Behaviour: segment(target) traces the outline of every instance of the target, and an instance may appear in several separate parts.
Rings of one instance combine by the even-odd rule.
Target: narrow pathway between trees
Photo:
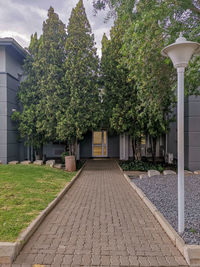
[[[31,266],[37,264],[54,267],[66,266],[175,266],[183,266],[187,265],[184,259],[169,239],[157,221],[145,205],[126,181],[116,165],[115,161],[109,160],[89,160],[82,174],[61,201],[47,217],[24,248],[12,266],[14,267]]]

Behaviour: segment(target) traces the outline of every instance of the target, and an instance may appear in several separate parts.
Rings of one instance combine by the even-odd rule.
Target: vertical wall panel
[[[119,135],[109,135],[108,133],[108,157],[113,158],[119,158],[120,149],[119,146],[120,144],[119,141],[120,143],[119,139]]]
[[[189,96],[187,100],[187,102],[188,108],[186,113],[185,114],[185,167],[193,171],[198,169],[199,171],[200,167],[200,96]]]
[[[1,74],[0,72],[0,161],[5,164],[6,162],[7,164],[7,83],[6,74],[2,72]],[[3,66],[2,62],[4,59],[4,57],[2,47],[0,47],[0,70],[3,70]]]
[[[92,132],[88,132],[84,137],[84,139],[80,141],[80,158],[91,158],[92,156]]]
[[[193,171],[197,169],[200,169],[200,96],[189,96],[189,97],[185,99],[185,107],[184,134],[184,142],[185,142],[184,146],[185,152],[184,150],[185,158],[185,168],[189,169],[189,170]],[[173,153],[175,158],[177,158],[177,122],[173,122],[170,126],[170,131],[168,135],[168,153]],[[176,115],[176,111],[175,109],[175,113]]]

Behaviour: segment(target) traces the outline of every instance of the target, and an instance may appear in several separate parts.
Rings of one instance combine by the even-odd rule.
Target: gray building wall
[[[17,128],[17,124],[11,120],[12,111],[13,109],[17,110],[18,108],[17,104],[17,100],[16,98],[20,82],[19,78],[22,73],[22,59],[18,56],[14,50],[8,47],[6,49],[6,61],[7,83],[7,158],[8,162],[14,160],[24,160],[25,155],[24,154],[26,150],[24,152],[24,149],[22,145],[20,145],[19,140]],[[21,150],[23,150],[23,154]]]
[[[24,160],[26,157],[26,150],[23,144],[19,142],[17,127],[16,123],[11,120],[11,116],[14,109],[18,109],[16,97],[20,81],[19,82],[19,78],[22,73],[22,57],[17,53],[13,47],[9,46],[0,46],[0,160],[4,163],[14,160]]]
[[[46,144],[48,145],[44,145],[43,150],[43,154],[46,155],[46,158],[60,158],[62,153],[65,151],[65,145],[63,144]]]
[[[84,139],[80,141],[80,158],[91,158],[92,156],[92,132],[88,132],[84,137]],[[108,133],[108,157],[114,158],[115,157],[119,157],[119,136],[114,134],[113,135],[109,135]]]
[[[170,130],[168,134],[167,135],[166,153],[172,153],[174,158],[176,159],[177,157],[177,123],[175,118],[175,121],[171,122],[170,125]],[[175,117],[176,118],[177,113],[176,113],[177,111],[175,107],[173,114]]]
[[[119,158],[120,150],[120,142],[119,135],[109,135],[108,133],[108,157],[113,158]]]
[[[16,100],[16,96],[18,89],[19,84],[19,80],[12,76],[11,77],[9,73],[7,75],[7,158],[8,162],[14,160],[20,160],[20,148],[18,134],[17,128],[17,124],[11,120],[12,111],[13,109],[17,110],[18,108]]]
[[[80,141],[80,158],[91,158],[92,156],[92,132],[88,132],[84,137],[84,139]]]
[[[193,171],[199,169],[200,169],[200,96],[189,96],[189,97],[185,99],[184,124],[184,134],[185,132],[184,141],[185,142],[184,146],[185,152],[184,150],[185,156],[184,154],[185,162],[185,168],[190,170]],[[176,121],[170,124],[170,131],[167,138],[167,152],[169,153],[173,153],[175,159],[176,158],[177,160],[177,123]],[[175,113],[176,115],[176,111],[175,109]]]
[[[200,169],[200,96],[189,96],[185,104],[185,167],[190,170],[194,171],[195,170]]]
[[[5,72],[6,72],[6,58],[5,47],[0,47],[0,159],[3,163],[7,163],[7,76]]]

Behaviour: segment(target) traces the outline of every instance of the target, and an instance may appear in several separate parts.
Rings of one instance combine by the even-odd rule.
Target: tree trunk
[[[135,139],[136,138],[132,137],[132,144],[133,156],[133,160],[137,159],[136,158],[136,150],[135,143]]]
[[[133,156],[133,160],[136,160],[141,161],[141,140],[140,136],[139,138],[132,137],[132,142]]]
[[[40,147],[39,151],[39,155],[41,160],[43,159],[43,144],[41,144]]]
[[[66,140],[65,147],[65,152],[69,152],[69,146],[67,141]]]
[[[140,137],[136,139],[136,160],[141,161],[141,137]]]
[[[76,146],[76,140],[78,139],[74,139],[72,142],[72,143],[69,144],[69,155],[72,156],[76,156],[76,149],[77,151]]]
[[[156,155],[156,146],[157,138],[155,137],[151,137],[151,141],[152,153],[152,157],[153,163],[155,163]]]
[[[72,156],[73,154],[73,144],[70,143],[69,146],[69,156]]]
[[[42,145],[41,143],[40,148],[36,149],[35,152],[35,159],[38,160],[42,160],[43,158],[43,143]]]

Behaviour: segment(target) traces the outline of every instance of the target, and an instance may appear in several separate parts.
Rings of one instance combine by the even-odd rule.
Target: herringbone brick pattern
[[[30,267],[38,264],[51,267],[78,266],[174,266],[185,266],[187,265],[184,259],[169,239],[157,221],[142,201],[132,189],[119,170],[115,161],[109,160],[89,160],[81,175],[72,187],[60,202],[47,217],[23,249],[12,266],[15,267]]]

